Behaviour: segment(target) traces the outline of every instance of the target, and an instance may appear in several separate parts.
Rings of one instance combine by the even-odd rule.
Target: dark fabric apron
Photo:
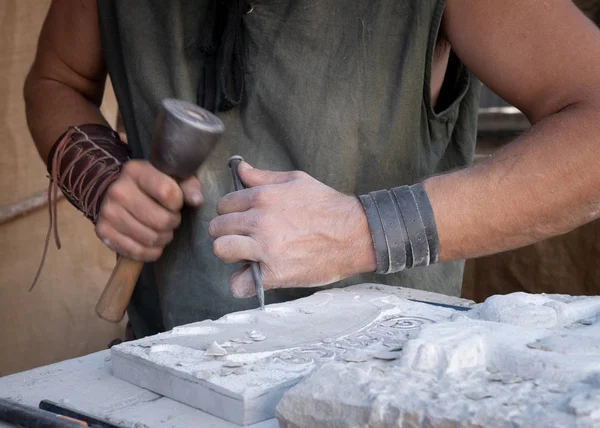
[[[184,209],[181,227],[159,261],[145,266],[128,311],[137,336],[151,334],[183,324],[257,306],[256,299],[234,299],[228,288],[229,275],[240,265],[227,265],[214,256],[207,228],[219,197],[234,190],[226,159],[237,153],[257,168],[280,170],[300,169],[339,191],[355,194],[417,182],[428,176],[468,165],[472,160],[476,138],[476,124],[480,83],[452,55],[440,110],[431,107],[429,85],[433,57],[444,5],[444,0],[256,0],[251,13],[242,15],[245,95],[239,107],[218,114],[226,125],[226,134],[197,174],[203,186],[205,205],[199,210]],[[201,51],[207,33],[203,31],[210,0],[98,0],[99,20],[105,58],[134,157],[148,159],[153,125],[161,99],[172,96],[197,103],[200,77],[207,60]],[[299,298],[324,288],[345,286],[363,282],[373,282],[460,295],[464,262],[458,261],[409,270],[391,275],[364,274],[321,288],[266,291],[267,303]]]

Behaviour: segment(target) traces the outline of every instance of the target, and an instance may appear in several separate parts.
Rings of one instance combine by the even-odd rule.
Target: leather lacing
[[[58,192],[59,188],[70,202],[95,224],[97,220],[102,198],[106,190],[118,177],[123,164],[128,158],[122,141],[120,147],[115,145],[115,133],[107,128],[105,132],[110,132],[110,136],[96,136],[92,138],[82,129],[85,125],[81,127],[71,126],[54,147],[50,157],[49,172],[48,201],[49,225],[41,262],[34,280],[29,290],[33,289],[39,279],[46,257],[51,235],[54,229],[54,237],[57,249],[61,248],[58,230],[57,212]],[[103,140],[110,147],[118,147],[122,153],[114,155],[98,143]],[[104,128],[99,125],[88,125],[90,126]]]

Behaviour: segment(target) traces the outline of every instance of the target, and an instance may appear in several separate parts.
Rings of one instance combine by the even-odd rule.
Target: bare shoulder
[[[443,34],[461,60],[489,87],[512,104],[519,108],[534,122],[562,109],[575,101],[591,97],[597,97],[600,80],[600,32],[595,24],[570,0],[548,0],[541,2],[524,2],[520,0],[447,0],[443,21]]]

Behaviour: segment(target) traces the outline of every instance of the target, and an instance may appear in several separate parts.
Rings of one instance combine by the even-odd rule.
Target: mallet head
[[[166,99],[162,102],[153,133],[150,158],[152,165],[164,173],[174,178],[182,180],[194,175],[209,155],[224,131],[224,125],[218,117],[207,110],[185,100],[173,99]]]

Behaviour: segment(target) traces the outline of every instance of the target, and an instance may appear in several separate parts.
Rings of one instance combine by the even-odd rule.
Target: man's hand
[[[248,188],[225,195],[217,205],[218,216],[209,224],[209,233],[215,239],[213,249],[216,256],[228,263],[259,261],[261,269],[264,289],[284,287],[310,287],[328,284],[362,272],[374,271],[376,267],[372,241],[366,218],[361,203],[357,198],[340,193],[302,172],[274,172],[255,169],[243,161],[238,168],[241,179]],[[232,294],[237,297],[249,297],[255,294],[254,285],[251,272],[246,265],[231,276],[230,285]]]
[[[119,177],[108,189],[102,202],[95,229],[98,237],[110,248],[121,255],[143,261],[154,261],[160,257],[164,248],[173,239],[173,230],[179,226],[181,218],[180,211],[184,203],[197,207],[203,202],[200,183],[194,176],[178,184],[174,179],[162,173],[146,161],[132,160],[125,164]]]

